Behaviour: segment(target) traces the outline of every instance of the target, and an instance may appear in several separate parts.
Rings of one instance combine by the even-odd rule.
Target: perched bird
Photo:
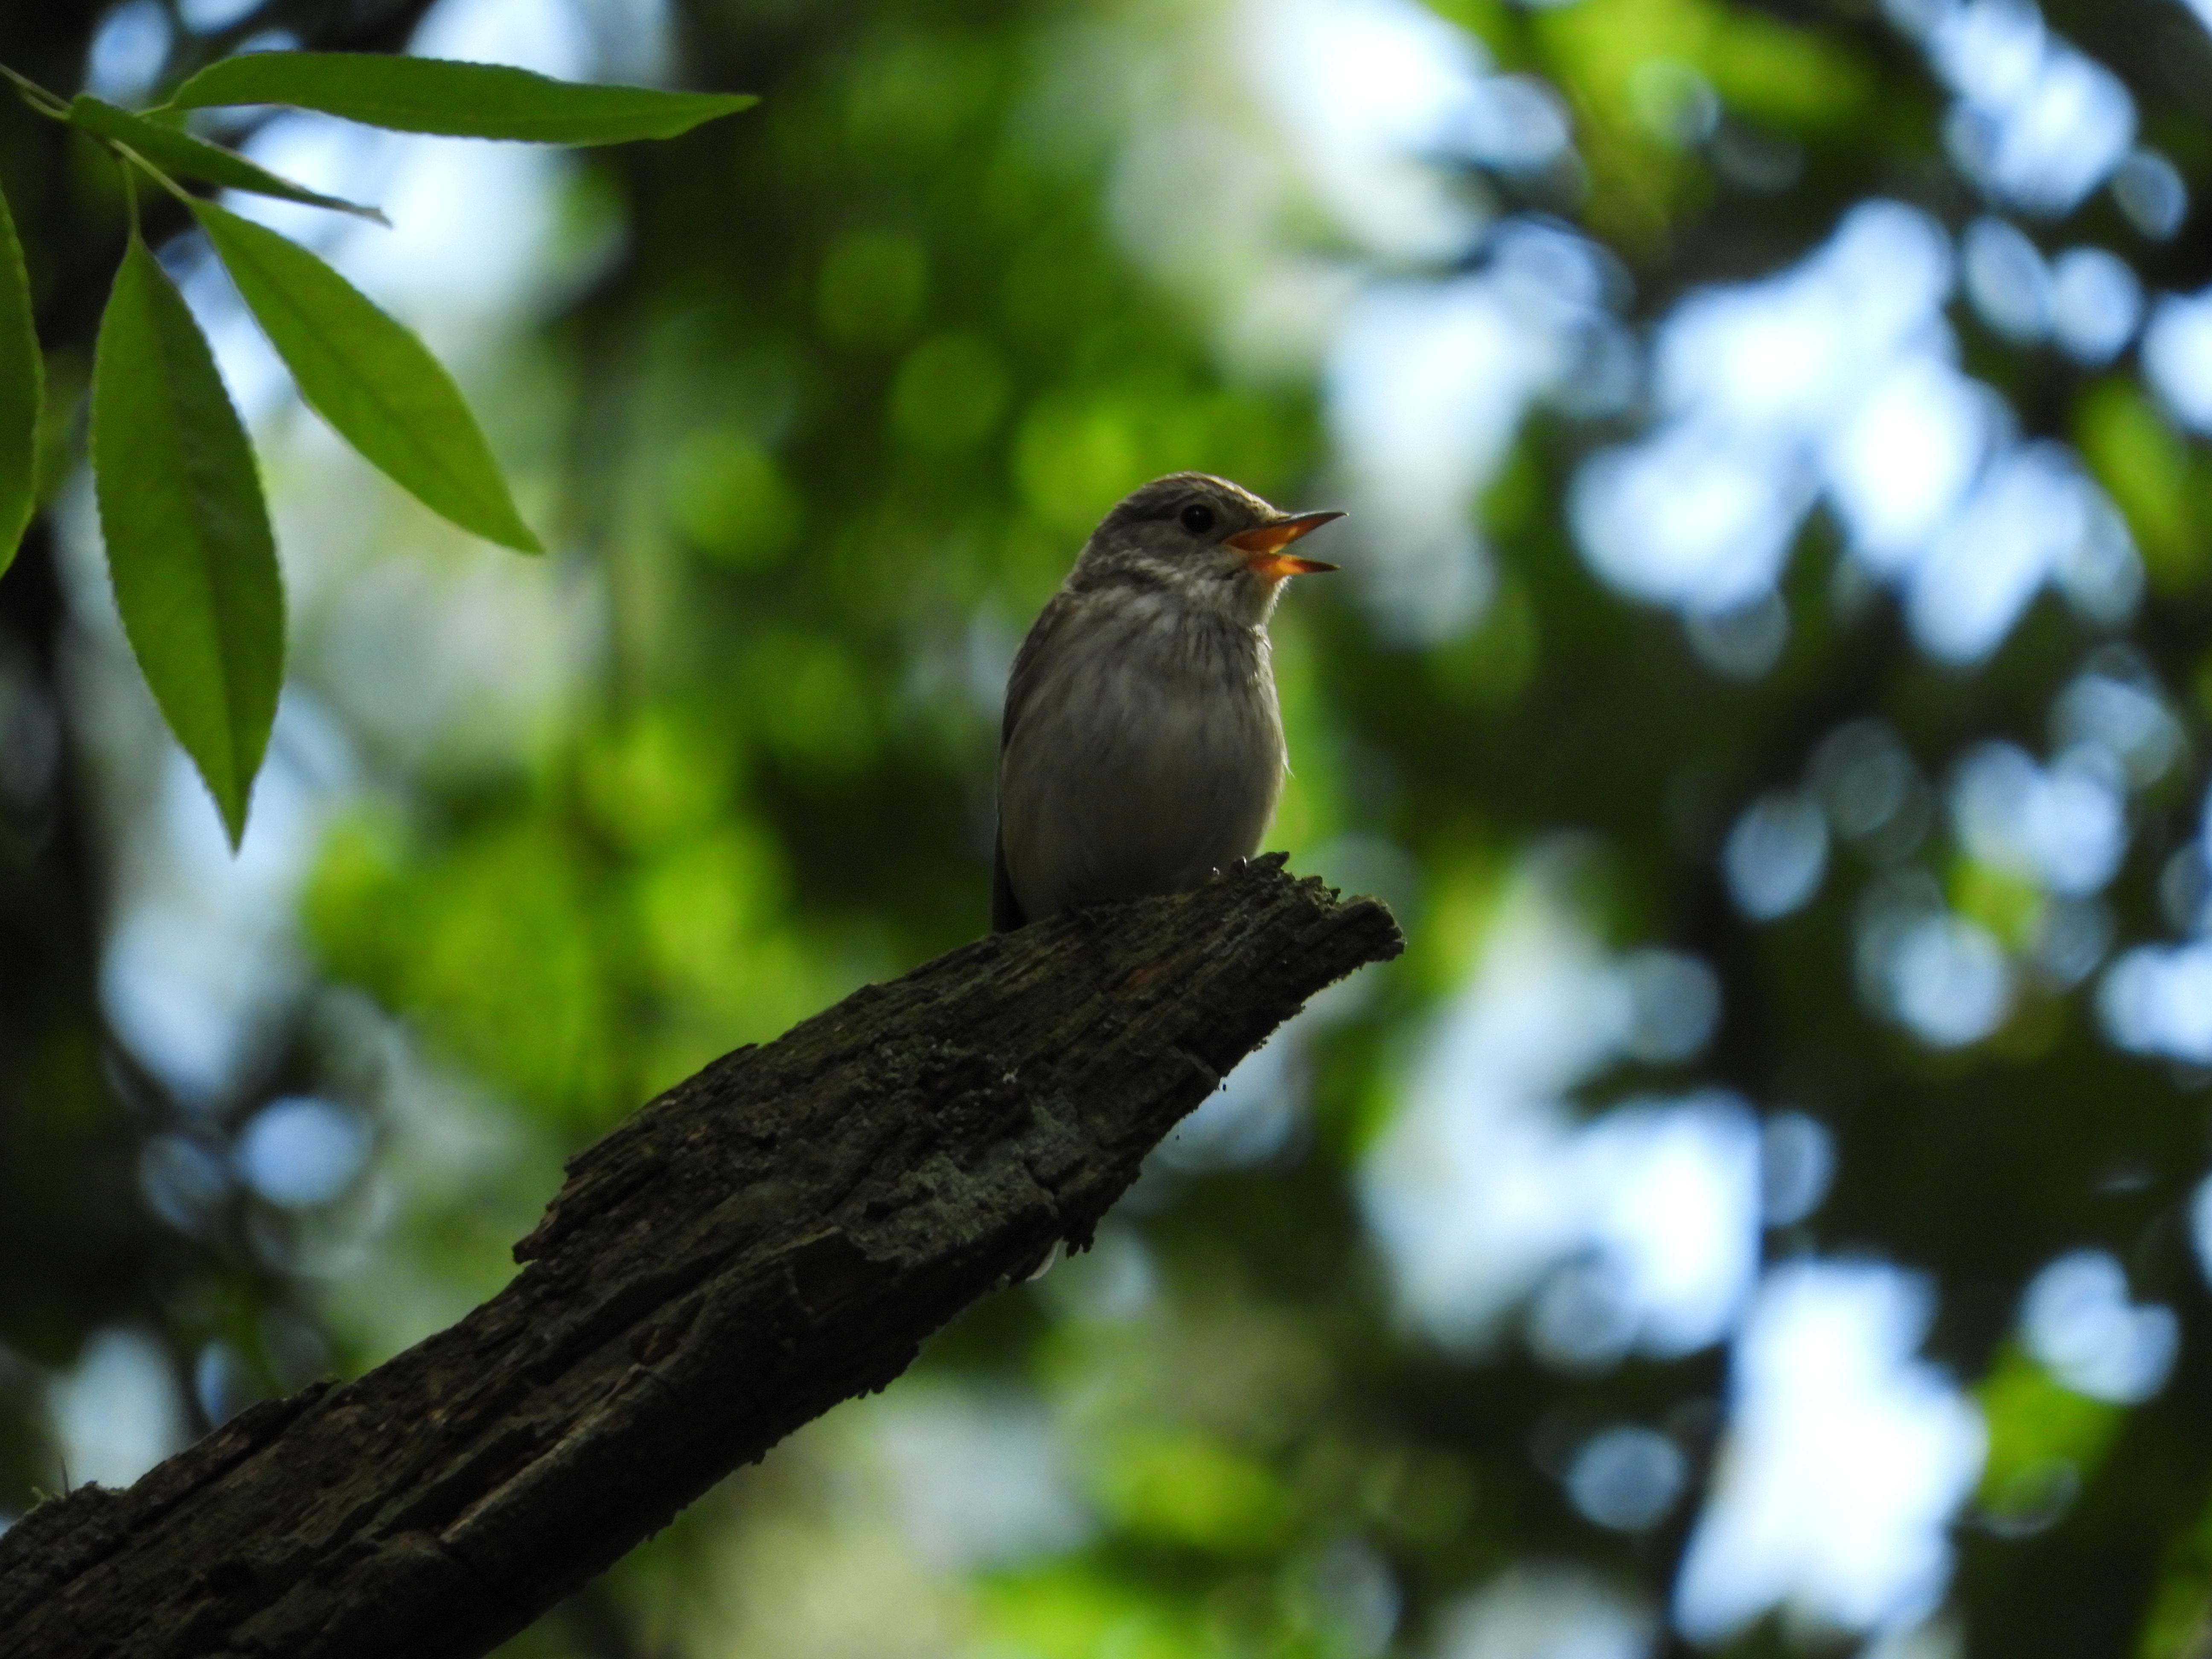
[[[1277,803],[1287,765],[1267,627],[1285,577],[1337,568],[1287,551],[1291,544],[1341,513],[1284,514],[1233,483],[1207,474],[1176,473],[1143,485],[1106,514],[1026,638],[1011,672],[1002,725],[992,911],[994,930],[1003,932],[1082,904],[1187,890],[1255,853]]]

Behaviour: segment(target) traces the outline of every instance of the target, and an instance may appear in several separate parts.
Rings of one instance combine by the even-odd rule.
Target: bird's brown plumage
[[[1010,676],[1002,726],[992,910],[994,929],[1004,931],[1076,904],[1180,890],[1255,851],[1281,785],[1285,759],[1266,630],[1285,562],[1238,548],[1232,538],[1268,529],[1271,547],[1312,528],[1224,479],[1187,472],[1156,480],[1132,494],[1106,516],[1025,638]],[[1291,559],[1292,568],[1329,568]]]

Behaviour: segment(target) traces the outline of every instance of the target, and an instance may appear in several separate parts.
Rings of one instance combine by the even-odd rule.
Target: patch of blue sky
[[[267,1038],[307,983],[293,907],[330,812],[351,783],[351,761],[343,737],[313,699],[293,689],[282,700],[244,840],[234,856],[207,792],[183,754],[168,746],[152,781],[151,810],[131,816],[121,860],[114,915],[101,959],[100,984],[104,1006],[118,1036],[179,1100],[197,1110],[216,1115],[257,1073]]]
[[[2163,897],[2176,925],[2195,936],[2177,943],[2148,942],[2119,953],[2106,971],[2098,987],[2098,1009],[2108,1037],[2123,1050],[2172,1060],[2195,1067],[2212,1066],[2212,938],[2204,937],[2206,924],[2212,921],[2212,906],[2207,903],[2206,872],[2212,865],[2212,799],[2208,799],[2197,835],[2168,866]]]
[[[1439,1016],[1407,1080],[1397,1114],[1361,1170],[1362,1204],[1392,1266],[1401,1299],[1416,1322],[1447,1346],[1480,1347],[1498,1339],[1510,1314],[1526,1301],[1538,1352],[1573,1369],[1607,1364],[1631,1352],[1676,1356],[1724,1337],[1753,1281],[1762,1224],[1759,1120],[1741,1100],[1715,1089],[1638,1098],[1583,1122],[1568,1095],[1641,1045],[1674,1061],[1692,1058],[1718,1011],[1697,964],[1612,956],[1595,943],[1564,894],[1555,854],[1540,857],[1515,878],[1467,988]]]
[[[2020,1326],[2024,1346],[2062,1384],[2087,1396],[2125,1406],[2139,1403],[2154,1395],[2166,1382],[2179,1352],[2180,1325],[2173,1311],[2164,1305],[2131,1302],[2126,1275],[2118,1259],[2104,1249],[2085,1249],[2067,1252],[2048,1264],[2030,1282],[2021,1299]]]
[[[1875,201],[1850,210],[1827,242],[1791,269],[1759,281],[1693,294],[1661,324],[1654,347],[1658,425],[1644,437],[1594,455],[1577,478],[1570,509],[1579,544],[1595,571],[1626,593],[1694,616],[1741,608],[1772,590],[1811,507],[1826,500],[1844,531],[1852,558],[1900,590],[1912,635],[1928,654],[1954,663],[1977,662],[1994,651],[2046,583],[2099,623],[2124,620],[2140,594],[2140,566],[2120,517],[2063,446],[2016,440],[2013,416],[1996,393],[1957,370],[1955,343],[1942,313],[1954,270],[1948,240],[1932,218],[1899,204]],[[2021,320],[2048,328],[2048,301],[2039,301]],[[1990,221],[1983,242],[2019,234]]]
[[[87,1340],[73,1364],[50,1379],[46,1401],[59,1462],[54,1471],[56,1486],[97,1484],[116,1489],[128,1486],[149,1469],[185,1445],[190,1435],[167,1349],[140,1328],[113,1327],[96,1332]]]
[[[1890,15],[1919,40],[1936,74],[1955,95],[1944,127],[1947,147],[1959,169],[1994,200],[2026,212],[2056,217],[2071,210],[2122,163],[2133,146],[2137,124],[2133,100],[2116,75],[2049,31],[2032,0],[1891,0]]]
[[[1471,512],[1534,400],[1559,396],[1585,414],[1613,413],[1632,398],[1640,373],[1636,344],[1609,309],[1621,286],[1617,265],[1597,246],[1553,222],[1521,215],[1498,218],[1492,198],[1469,168],[1515,178],[1575,169],[1571,115],[1557,91],[1535,76],[1499,74],[1476,39],[1407,0],[1286,0],[1241,11],[1249,84],[1294,160],[1298,183],[1358,251],[1345,289],[1313,325],[1323,366],[1323,395],[1337,462],[1352,499],[1364,593],[1386,626],[1413,638],[1447,637],[1474,623],[1489,599],[1492,574]]]
[[[1979,1415],[1943,1371],[1916,1356],[1933,1310],[1932,1291],[1922,1279],[1883,1263],[1799,1260],[1768,1273],[1732,1346],[1729,1391],[1729,1424],[1710,1498],[1692,1532],[1674,1592],[1674,1619],[1693,1641],[1715,1645],[1778,1605],[1814,1627],[1887,1633],[1918,1624],[1936,1608],[1951,1571],[1950,1520],[1979,1476],[1987,1436]]]

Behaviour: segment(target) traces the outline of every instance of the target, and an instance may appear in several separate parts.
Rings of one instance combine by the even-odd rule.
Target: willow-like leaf
[[[246,53],[216,61],[185,81],[171,100],[175,108],[265,103],[311,110],[385,128],[419,133],[579,145],[594,145],[677,136],[706,121],[747,108],[759,100],[751,95],[678,92],[629,86],[569,83],[513,67],[386,54],[269,52]]]
[[[243,835],[248,800],[273,722],[283,670],[284,604],[271,532],[248,439],[220,379],[210,348],[172,281],[134,233],[116,276],[97,340],[92,390],[91,447],[100,516],[115,595],[129,639],[157,703],[215,798],[234,846]]]
[[[85,131],[125,145],[167,173],[213,185],[352,214],[383,223],[388,222],[380,210],[312,191],[258,166],[235,152],[199,139],[164,122],[154,120],[82,93],[70,104],[70,123]]]
[[[320,258],[287,238],[210,203],[198,202],[193,210],[252,312],[296,379],[302,398],[364,457],[434,511],[478,536],[524,551],[540,552],[543,547],[521,519],[481,430],[452,378],[416,336],[375,306]]]
[[[10,565],[37,504],[38,441],[43,391],[43,365],[38,344],[24,258],[4,195],[0,195],[0,573]]]

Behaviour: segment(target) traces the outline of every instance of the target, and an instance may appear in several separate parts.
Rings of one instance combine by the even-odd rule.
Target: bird
[[[1342,512],[1285,513],[1227,478],[1182,471],[1146,483],[1106,514],[1024,639],[1009,677],[1001,727],[992,900],[993,931],[1005,932],[1088,904],[1188,890],[1255,854],[1280,793],[1288,766],[1267,628],[1286,578],[1339,568],[1288,550]]]

